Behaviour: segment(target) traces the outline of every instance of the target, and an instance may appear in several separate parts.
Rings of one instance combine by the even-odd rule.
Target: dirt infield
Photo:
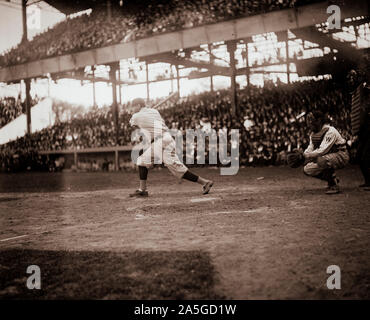
[[[328,196],[323,193],[324,183],[304,176],[301,169],[271,167],[241,169],[237,176],[220,176],[218,170],[202,168],[193,170],[216,181],[210,194],[203,197],[199,186],[186,182],[180,183],[166,170],[150,172],[148,181],[150,197],[146,199],[130,199],[127,194],[137,187],[136,173],[36,173],[0,175],[0,299],[42,299],[67,298],[126,299],[194,299],[261,299],[322,299],[370,298],[370,192],[361,191],[356,187],[362,181],[358,169],[353,167],[340,171],[342,194]],[[42,273],[42,291],[25,289],[27,265],[38,264]],[[328,290],[325,284],[329,275],[325,272],[329,265],[339,265],[342,277],[341,290]]]

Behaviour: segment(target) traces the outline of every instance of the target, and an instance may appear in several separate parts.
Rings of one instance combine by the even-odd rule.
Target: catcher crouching
[[[346,141],[334,127],[326,123],[326,118],[322,112],[318,111],[314,111],[307,116],[308,125],[312,132],[309,145],[303,154],[305,166],[303,170],[306,175],[326,181],[328,184],[326,194],[335,194],[340,192],[339,187],[339,181],[336,176],[335,170],[345,167],[349,161],[349,154],[347,150]]]

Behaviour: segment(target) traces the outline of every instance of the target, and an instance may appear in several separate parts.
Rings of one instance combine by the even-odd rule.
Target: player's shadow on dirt
[[[73,183],[68,181],[62,173],[36,172],[30,172],[26,173],[0,173],[0,193],[6,193],[13,192],[11,193],[26,192],[54,192],[67,191],[68,187]],[[78,181],[77,177],[75,180]]]
[[[129,252],[63,251],[49,251],[11,249],[0,251],[0,299],[220,299],[225,298],[216,294],[214,290],[215,280],[215,271],[208,253],[201,251],[137,251]],[[28,265],[38,265],[41,271],[41,289],[29,290],[26,285],[29,276],[26,272]]]
[[[310,195],[316,195],[320,196],[325,195],[326,187],[327,186],[322,186],[324,187],[320,187],[304,188],[300,190],[299,190],[295,192],[299,194]],[[340,192],[337,194],[332,195],[333,197],[338,196],[345,194],[347,194],[358,191],[358,188],[350,186],[340,186]]]
[[[0,193],[29,193],[38,192],[42,193],[59,192],[83,192],[107,190],[116,189],[129,188],[133,190],[137,189],[138,179],[137,173],[133,172],[89,172],[75,173],[71,172],[67,173],[59,172],[55,173],[45,172],[29,172],[25,173],[16,173],[12,174],[4,173],[0,173]]]

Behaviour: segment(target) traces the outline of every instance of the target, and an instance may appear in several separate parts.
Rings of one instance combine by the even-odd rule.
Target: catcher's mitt
[[[305,160],[303,153],[299,151],[294,151],[287,154],[287,164],[292,168],[297,168],[302,165],[304,164]]]

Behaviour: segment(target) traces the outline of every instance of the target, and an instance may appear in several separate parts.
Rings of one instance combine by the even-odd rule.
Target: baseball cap
[[[135,98],[132,102],[132,106],[136,106],[145,107],[146,104],[144,99],[142,98]]]

